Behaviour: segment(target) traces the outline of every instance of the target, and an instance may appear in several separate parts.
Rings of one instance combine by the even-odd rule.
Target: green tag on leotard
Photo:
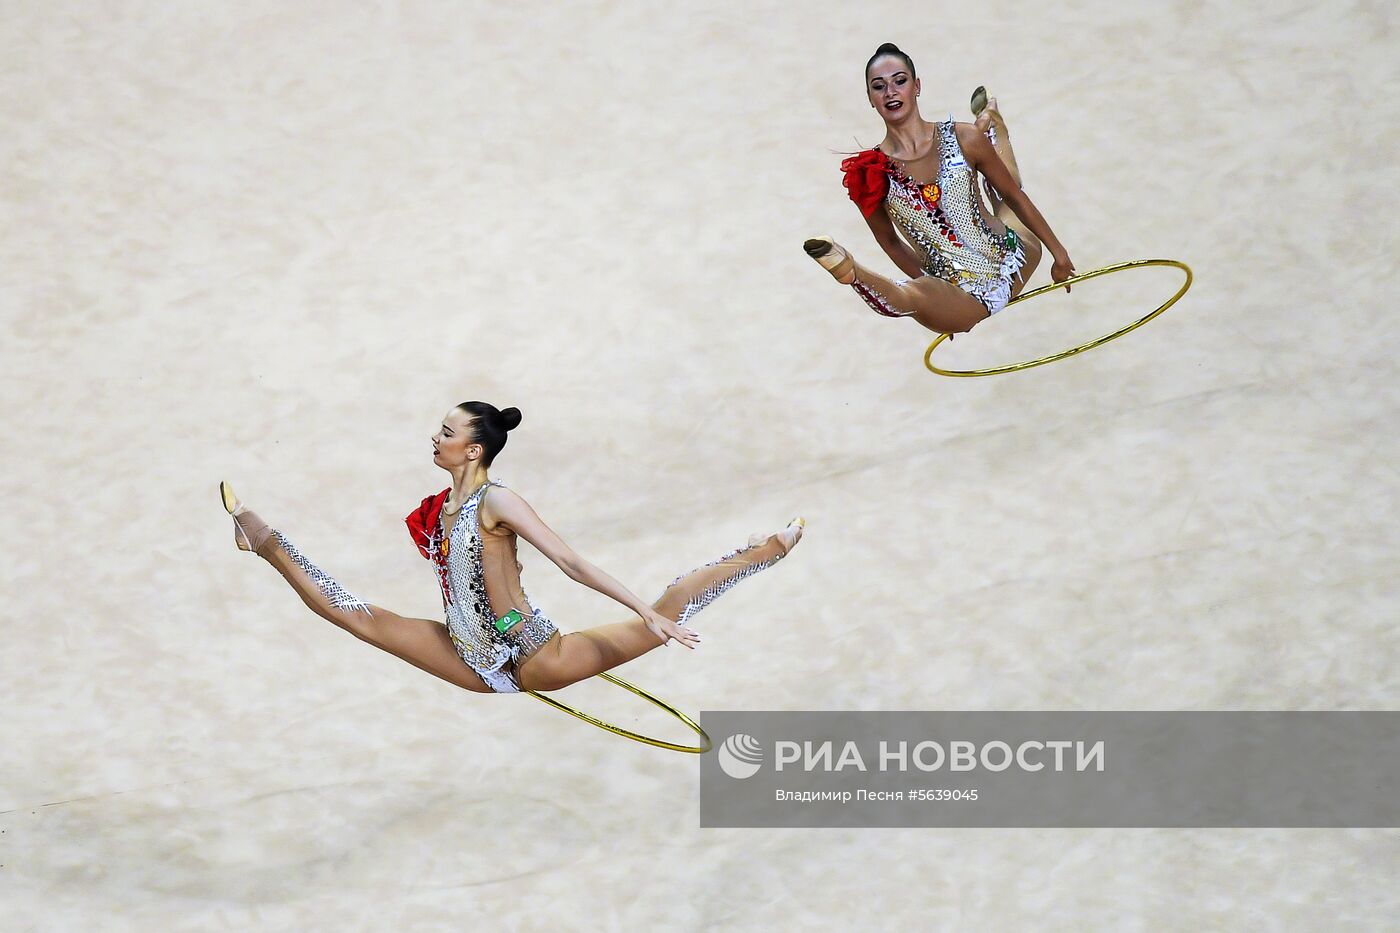
[[[504,615],[495,621],[494,625],[498,632],[505,633],[516,625],[524,621],[523,615],[516,609],[511,609]]]

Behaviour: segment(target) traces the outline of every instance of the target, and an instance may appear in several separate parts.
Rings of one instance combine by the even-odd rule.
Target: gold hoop
[[[536,698],[562,711],[612,733],[648,745],[684,753],[700,754],[712,749],[712,742],[707,733],[689,716],[641,688],[609,673],[605,672],[596,675],[623,688],[664,710],[682,722],[701,737],[703,744],[698,746],[687,746],[639,734],[602,720],[536,691],[525,691]]]
[[[952,335],[942,334],[930,344],[924,355],[924,365],[934,374],[953,377],[969,377],[1001,374],[1027,369],[1066,358],[1099,346],[1136,329],[1164,312],[1179,300],[1192,285],[1193,272],[1184,262],[1167,259],[1148,259],[1122,262],[1073,276],[1062,282],[1048,284],[1022,294],[1008,303],[1007,308],[1040,295],[1098,277],[1132,268],[1152,266],[1166,266],[1178,268],[1185,273],[1185,282],[1173,296],[1150,313],[1120,329],[1069,349],[1032,360],[983,369],[965,370],[947,370],[935,366],[931,359],[934,350]]]

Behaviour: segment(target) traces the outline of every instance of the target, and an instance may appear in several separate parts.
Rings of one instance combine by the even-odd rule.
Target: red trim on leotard
[[[864,216],[868,217],[884,200],[888,189],[890,164],[886,155],[877,149],[870,149],[845,159],[840,165],[844,175],[843,183],[852,201],[856,203]]]
[[[430,550],[432,540],[436,535],[439,524],[441,511],[450,491],[450,487],[437,494],[424,498],[419,508],[407,516],[405,521],[414,542],[424,557],[431,560],[433,556]]]

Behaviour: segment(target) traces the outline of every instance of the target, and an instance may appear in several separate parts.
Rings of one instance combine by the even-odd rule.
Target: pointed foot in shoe
[[[838,244],[829,237],[819,237],[804,241],[804,251],[823,268],[827,270],[840,284],[848,285],[855,281],[855,266],[853,258]]]
[[[219,485],[219,490],[223,506],[230,515],[236,514],[241,505],[227,481],[221,481]]]
[[[979,85],[974,91],[971,96],[970,103],[971,110],[974,117],[980,114],[986,107],[989,100],[986,87]]]
[[[784,546],[784,556],[792,550],[801,539],[805,530],[806,523],[803,517],[795,517],[779,536]]]

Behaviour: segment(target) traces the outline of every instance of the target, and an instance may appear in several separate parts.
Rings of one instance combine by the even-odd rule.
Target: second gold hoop
[[[932,356],[937,347],[951,337],[943,333],[930,344],[924,355],[924,364],[932,373],[952,377],[970,377],[1002,374],[1031,368],[1066,358],[1094,348],[1134,330],[1161,314],[1177,302],[1192,285],[1193,273],[1189,266],[1182,261],[1166,259],[1146,259],[1122,262],[1073,276],[1062,282],[1048,284],[1022,294],[1008,303],[1007,308],[1041,295],[1095,278],[1133,268],[1156,266],[1174,267],[1184,272],[1185,280],[1178,290],[1165,302],[1146,315],[1115,331],[1066,350],[1031,360],[982,369],[954,370],[940,368],[933,363]]]

